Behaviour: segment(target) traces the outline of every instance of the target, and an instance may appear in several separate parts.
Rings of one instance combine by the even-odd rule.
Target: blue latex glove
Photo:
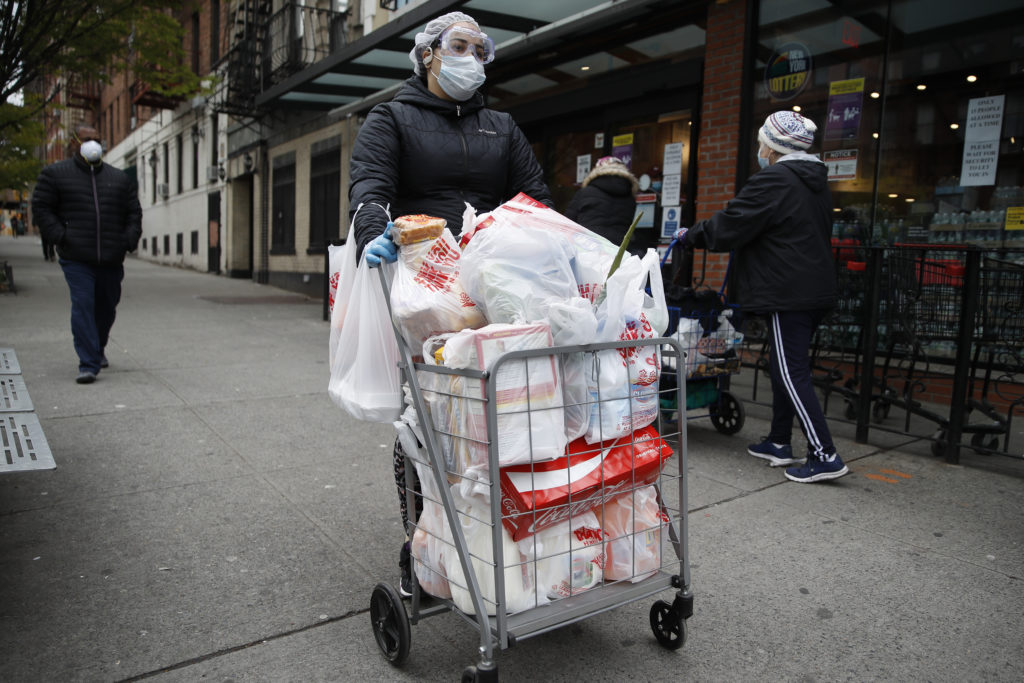
[[[372,266],[379,266],[382,262],[392,263],[397,260],[397,248],[390,235],[393,223],[389,221],[384,232],[367,245],[365,252],[365,257],[368,264]]]

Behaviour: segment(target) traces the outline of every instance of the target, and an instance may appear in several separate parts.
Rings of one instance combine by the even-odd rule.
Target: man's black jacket
[[[417,75],[405,82],[393,100],[373,107],[363,124],[354,143],[350,167],[350,219],[360,204],[389,206],[392,218],[409,214],[424,214],[444,218],[455,236],[460,233],[466,201],[479,213],[489,211],[521,192],[550,206],[552,202],[542,171],[527,140],[510,115],[485,108],[479,92],[466,102],[450,102],[433,95]],[[384,230],[387,219],[380,209],[365,205],[355,218],[355,235],[360,250]]]
[[[138,199],[136,185],[127,174],[105,163],[91,165],[77,157],[53,164],[41,170],[32,198],[33,217],[44,239],[55,244],[60,258],[96,265],[109,266],[123,263],[125,253],[136,250],[142,231],[142,211]]]

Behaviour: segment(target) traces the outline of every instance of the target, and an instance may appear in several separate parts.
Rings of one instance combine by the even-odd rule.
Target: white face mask
[[[440,74],[436,78],[442,90],[456,101],[464,101],[470,99],[479,87],[483,85],[486,78],[483,66],[476,58],[470,55],[459,57],[446,55],[441,58]]]
[[[101,161],[103,151],[100,142],[93,140],[89,140],[82,143],[80,147],[80,153],[85,160],[91,164],[95,164]]]

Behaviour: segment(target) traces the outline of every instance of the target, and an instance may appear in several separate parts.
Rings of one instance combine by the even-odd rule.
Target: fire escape
[[[259,93],[324,58],[347,43],[346,12],[337,12],[287,1],[274,13],[272,0],[239,0],[232,5],[229,49],[218,69],[218,90],[211,102],[214,110],[239,118],[261,119],[266,113],[255,106],[255,99]]]

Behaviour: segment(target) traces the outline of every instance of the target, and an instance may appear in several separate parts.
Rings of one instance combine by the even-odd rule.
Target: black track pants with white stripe
[[[824,459],[835,452],[830,431],[812,382],[809,352],[811,340],[816,329],[827,313],[827,310],[775,312],[769,315],[770,351],[770,373],[773,396],[771,430],[768,438],[776,444],[791,444],[793,417],[797,418],[808,443],[808,454],[819,459]]]

